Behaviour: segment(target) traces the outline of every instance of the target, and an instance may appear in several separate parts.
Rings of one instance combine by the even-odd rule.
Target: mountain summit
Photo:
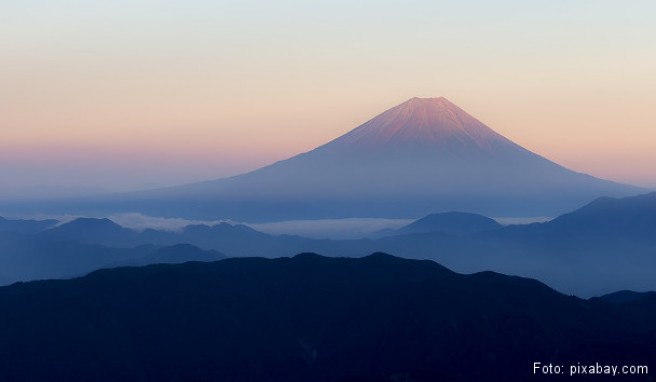
[[[419,98],[415,97],[397,106],[386,111],[348,133],[327,144],[326,147],[333,149],[367,149],[408,144],[415,146],[422,145],[433,148],[455,144],[477,146],[482,149],[493,150],[496,145],[507,145],[512,143],[443,97],[435,98]]]
[[[442,171],[450,172],[462,166],[469,172],[470,165],[478,166],[494,162],[500,165],[513,167],[513,162],[518,163],[536,156],[493,130],[445,98],[419,98],[415,97],[382,113],[351,131],[309,153],[314,156],[332,155],[363,156],[374,158],[382,164],[391,160],[404,162],[411,158],[419,162],[411,164],[409,171],[417,165],[428,164],[432,167],[442,167]]]
[[[120,198],[120,205],[124,210],[185,217],[224,218],[246,221],[358,217],[417,217],[440,211],[461,211],[478,213],[490,216],[554,216],[576,208],[600,196],[623,196],[640,193],[642,189],[595,178],[569,170],[521,147],[496,132],[445,98],[413,98],[382,113],[351,131],[313,150],[239,176],[171,188],[128,194]]]

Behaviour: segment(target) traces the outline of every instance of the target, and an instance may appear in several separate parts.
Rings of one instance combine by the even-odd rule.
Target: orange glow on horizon
[[[0,20],[10,37],[0,53],[0,160],[0,173],[7,183],[20,182],[20,167],[25,164],[47,173],[79,161],[123,171],[123,184],[139,189],[143,171],[157,173],[159,183],[173,184],[189,180],[188,174],[217,177],[230,175],[313,149],[411,97],[445,97],[496,131],[531,150],[565,166],[600,177],[652,187],[656,186],[656,75],[656,30],[650,16],[655,5],[647,2],[630,4],[553,2],[541,4],[518,3],[509,8],[478,1],[476,7],[453,3],[446,8],[435,2],[416,2],[413,7],[377,2],[356,7],[340,2],[310,6],[287,2],[192,2],[194,6],[162,4],[154,9],[150,2],[121,0],[105,3],[21,5],[9,2],[0,6]],[[82,181],[76,169],[56,181]],[[82,172],[90,179],[94,169]]]

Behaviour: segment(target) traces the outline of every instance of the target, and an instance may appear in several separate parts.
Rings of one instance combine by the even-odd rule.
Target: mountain
[[[88,219],[85,225],[75,224],[66,228],[68,235],[56,235],[28,234],[0,231],[0,286],[16,282],[42,279],[67,278],[83,275],[102,268],[123,265],[142,265],[158,263],[175,263],[189,261],[214,261],[226,257],[222,253],[215,251],[205,251],[191,245],[176,245],[169,247],[165,245],[142,245],[130,247],[119,242],[114,246],[101,245],[89,239],[99,239],[104,242],[107,238],[101,235],[92,236],[87,240],[78,240],[85,235],[74,232],[71,227],[89,228]],[[100,221],[99,225],[106,227],[113,227],[106,222]]]
[[[152,252],[156,247],[148,246],[130,249],[124,248],[113,248],[95,244],[78,243],[67,241],[58,241],[54,242],[41,238],[37,235],[32,235],[9,232],[0,232],[0,281],[5,284],[14,282],[39,279],[60,278],[82,275],[111,263],[144,256]]]
[[[455,237],[438,232],[402,235],[385,237],[375,241],[368,249],[398,254],[411,258],[430,258],[460,272],[474,272],[486,269],[509,274],[516,274],[539,279],[560,290],[583,296],[597,295],[623,289],[644,290],[656,290],[653,272],[656,267],[656,193],[622,198],[600,198],[578,209],[547,222],[524,225],[516,225]]]
[[[93,208],[143,212],[151,215],[196,218],[223,218],[249,222],[282,220],[357,217],[409,217],[424,216],[435,210],[466,211],[492,216],[556,216],[601,196],[625,196],[642,192],[639,188],[603,180],[569,170],[523,148],[497,133],[446,99],[441,98],[414,98],[388,110],[342,136],[313,150],[248,173],[228,178],[169,188],[120,195],[113,199],[94,203]]]
[[[112,268],[120,266],[142,266],[152,264],[174,264],[183,263],[191,261],[202,262],[210,262],[225,259],[225,255],[217,251],[211,250],[203,250],[195,246],[188,244],[178,244],[156,249],[150,253],[140,257],[135,257],[125,260],[105,265],[104,268]]]
[[[232,256],[264,256],[268,257],[283,256],[289,256],[297,252],[296,247],[301,247],[307,242],[313,240],[292,236],[273,236],[260,232],[242,224],[230,224],[225,222],[214,225],[195,224],[184,227],[180,232],[161,231],[152,229],[147,229],[140,232],[120,226],[108,218],[79,218],[72,221],[41,232],[36,235],[38,239],[47,242],[69,242],[81,244],[94,244],[116,248],[131,248],[143,245],[172,246],[183,243],[190,244],[209,250],[217,250],[228,253]]]
[[[397,234],[406,234],[425,233],[437,231],[453,235],[466,235],[479,232],[496,229],[504,227],[493,219],[481,215],[461,212],[447,212],[445,213],[437,213],[428,215],[394,231],[389,233]]]
[[[648,292],[639,292],[624,290],[622,291],[615,292],[598,297],[598,299],[608,303],[619,304],[624,304],[631,303],[642,300],[647,298],[651,298],[656,297],[656,292],[652,291]]]
[[[57,220],[50,219],[44,220],[11,220],[0,217],[0,231],[6,231],[20,233],[30,234],[39,232],[49,228],[53,227],[59,223]]]
[[[78,218],[69,222],[57,226],[39,233],[38,237],[52,241],[73,241],[83,243],[91,243],[105,245],[115,247],[132,247],[139,244],[137,232],[123,227],[106,218],[99,219],[95,218]]]
[[[569,373],[569,365],[584,364],[639,365],[656,366],[656,300],[650,298],[620,306],[562,295],[533,280],[487,272],[468,275],[457,274],[433,262],[401,259],[380,253],[359,259],[327,258],[312,254],[270,260],[258,258],[230,259],[212,263],[195,263],[103,270],[75,280],[22,283],[0,289],[0,379],[15,381],[266,381],[270,382],[331,381],[512,381],[553,380],[553,376],[533,376],[533,363],[564,365],[564,373]],[[650,381],[650,375],[632,375],[630,381]]]
[[[208,262],[220,260],[226,258],[226,256],[217,251],[212,250],[206,251],[192,245],[186,244],[178,244],[159,249],[141,259],[143,265],[152,264],[169,264],[182,263],[190,261],[195,261]]]
[[[654,228],[656,193],[618,199],[601,198],[548,222],[500,227],[481,216],[460,213],[446,214],[419,220],[418,229],[377,239],[339,240],[319,240],[287,235],[275,236],[262,233],[243,225],[220,224],[215,226],[197,225],[188,226],[182,232],[167,232],[148,230],[139,233],[128,230],[125,241],[108,242],[105,235],[92,235],[82,232],[65,236],[69,241],[127,248],[147,244],[167,246],[183,243],[194,245],[205,250],[215,250],[231,257],[280,257],[302,252],[313,252],[328,256],[342,256],[359,257],[378,251],[410,258],[435,260],[454,270],[467,273],[489,270],[535,278],[545,282],[560,291],[584,297],[597,296],[622,289],[641,290],[656,290],[656,281],[652,275],[656,265],[656,244]],[[0,273],[0,278],[6,278],[13,261],[13,257]],[[109,227],[110,231],[125,232],[106,222],[99,224]],[[0,240],[0,252],[4,248]]]
[[[597,199],[581,208],[561,216],[544,225],[545,229],[575,232],[580,235],[585,233],[603,236],[619,237],[627,239],[634,239],[656,243],[656,191],[652,193],[619,199],[606,197]]]
[[[357,217],[414,218],[436,211],[468,211],[489,216],[557,216],[601,196],[619,197],[642,193],[644,189],[599,179],[569,170],[513,143],[443,97],[435,98],[413,98],[384,112],[349,132],[315,149],[238,176],[162,189],[52,201],[35,201],[24,207],[31,210],[88,215],[106,215],[119,212],[139,212],[154,216],[214,219],[254,222]],[[20,210],[20,206],[12,205],[5,208]]]

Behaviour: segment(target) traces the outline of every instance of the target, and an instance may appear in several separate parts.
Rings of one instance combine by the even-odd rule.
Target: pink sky
[[[556,2],[539,5],[508,1],[494,5],[473,1],[459,4],[411,0],[413,7],[366,0],[354,7],[342,1],[312,7],[302,2],[224,2],[192,1],[185,3],[122,0],[103,4],[58,0],[37,8],[28,4],[0,4],[0,21],[4,30],[0,54],[0,177],[4,188],[29,188],[35,185],[76,186],[122,190],[162,186],[231,175],[311,149],[351,129],[379,113],[414,96],[425,97],[444,96],[511,140],[574,170],[609,179],[654,187],[656,182],[656,30],[652,21],[654,3],[638,1],[625,4],[610,2]]]

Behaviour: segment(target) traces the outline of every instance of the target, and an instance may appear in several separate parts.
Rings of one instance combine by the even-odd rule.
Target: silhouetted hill
[[[548,229],[555,231],[574,233],[578,235],[585,235],[605,236],[644,240],[656,243],[656,192],[619,199],[606,197],[597,199],[585,206],[570,213],[565,214],[543,225]]]
[[[142,265],[161,262],[206,261],[214,261],[225,257],[224,253],[229,253],[233,256],[247,256],[251,255],[272,257],[285,256],[302,251],[304,244],[313,240],[290,236],[275,237],[254,230],[244,225],[232,225],[225,223],[212,226],[198,225],[187,226],[182,232],[155,231],[151,229],[140,232],[122,227],[108,219],[82,218],[30,235],[0,230],[0,285],[13,282],[47,278],[60,278],[84,274],[103,267],[122,265]],[[173,245],[173,248],[157,249]]]
[[[394,234],[406,234],[425,233],[437,231],[453,235],[464,235],[501,228],[503,226],[490,218],[481,215],[461,212],[448,212],[444,213],[437,213],[428,215],[409,224],[395,231]]]
[[[602,301],[615,304],[621,304],[632,303],[647,298],[656,296],[656,292],[651,291],[649,292],[638,292],[632,291],[625,290],[621,291],[615,292],[598,297]]]
[[[64,241],[53,242],[42,239],[37,236],[7,232],[0,232],[0,258],[2,281],[6,283],[28,280],[69,277],[81,275],[100,268],[107,264],[145,255],[153,251],[154,247],[141,247],[132,249],[122,248],[112,248],[94,244],[87,244]]]
[[[273,236],[255,230],[245,225],[222,223],[214,225],[189,225],[179,232],[162,231],[151,229],[147,229],[141,232],[122,227],[109,219],[81,218],[45,231],[38,234],[38,239],[51,242],[65,241],[88,244],[97,244],[105,246],[120,248],[132,248],[136,246],[149,244],[163,246],[169,246],[184,243],[191,244],[207,250],[214,249],[235,256],[263,256],[268,257],[289,256],[302,251],[304,244],[314,240],[292,236]]]
[[[59,223],[57,220],[47,219],[49,220],[11,220],[0,217],[0,231],[7,231],[19,233],[31,234],[39,232],[52,227]]]
[[[132,248],[118,248],[89,243],[82,243],[74,241],[45,239],[37,235],[30,235],[0,231],[0,286],[19,281],[59,278],[66,278],[83,275],[87,273],[101,268],[119,265],[143,265],[161,262],[214,261],[225,256],[215,251],[203,251],[195,247],[187,246],[176,246],[172,248],[164,248],[154,245],[143,245]]]
[[[656,289],[653,271],[656,267],[656,193],[619,199],[603,198],[548,222],[510,226],[459,237],[450,237],[439,232],[385,237],[375,241],[369,249],[398,254],[413,258],[430,258],[461,272],[473,272],[485,269],[537,278],[560,290],[583,296],[598,295],[624,289],[647,290]]]
[[[206,250],[216,250],[231,256],[252,256],[273,257],[288,256],[311,249],[318,248],[331,255],[337,255],[346,247],[358,247],[369,240],[352,240],[346,241],[316,240],[297,236],[285,235],[276,236],[263,233],[243,224],[222,223],[214,225],[193,224],[178,232],[162,231],[149,229],[139,232],[122,227],[108,219],[82,218],[43,232],[38,235],[38,239],[51,242],[68,241],[77,243],[96,244],[119,248],[132,248],[136,246],[149,244],[161,246],[168,246],[184,243],[191,244]]]
[[[136,245],[143,244],[139,238],[138,232],[125,228],[106,218],[78,218],[72,221],[42,232],[38,235],[40,238],[52,241],[72,241],[82,243],[89,243],[98,244],[115,247],[128,248]]]
[[[331,258],[308,254],[272,260],[257,258],[229,259],[213,263],[196,263],[102,270],[76,280],[22,283],[0,289],[0,379],[15,381],[270,381],[452,381],[514,381],[547,380],[532,375],[534,361],[562,365],[599,362],[603,364],[653,364],[656,354],[656,303],[644,300],[623,310],[616,305],[564,296],[536,281],[488,272],[470,275],[457,274],[433,262],[402,259],[380,254],[359,259]],[[630,381],[648,381],[649,377],[632,377]]]
[[[233,252],[237,255],[252,255],[256,251],[261,252],[255,256],[270,256],[264,252],[268,249],[267,248],[276,246],[276,238],[270,235],[255,230],[245,225],[235,224],[221,223],[213,226],[203,225],[191,225],[186,227],[179,235],[179,239],[199,246],[205,248],[211,248],[220,249],[229,252]],[[242,248],[250,248],[250,253],[242,253]]]
[[[173,264],[191,261],[210,262],[225,259],[225,255],[217,251],[211,250],[203,250],[195,246],[188,244],[179,244],[157,249],[151,253],[141,257],[115,263],[109,264],[105,267],[113,267],[129,265],[130,266],[141,266],[151,264]]]

